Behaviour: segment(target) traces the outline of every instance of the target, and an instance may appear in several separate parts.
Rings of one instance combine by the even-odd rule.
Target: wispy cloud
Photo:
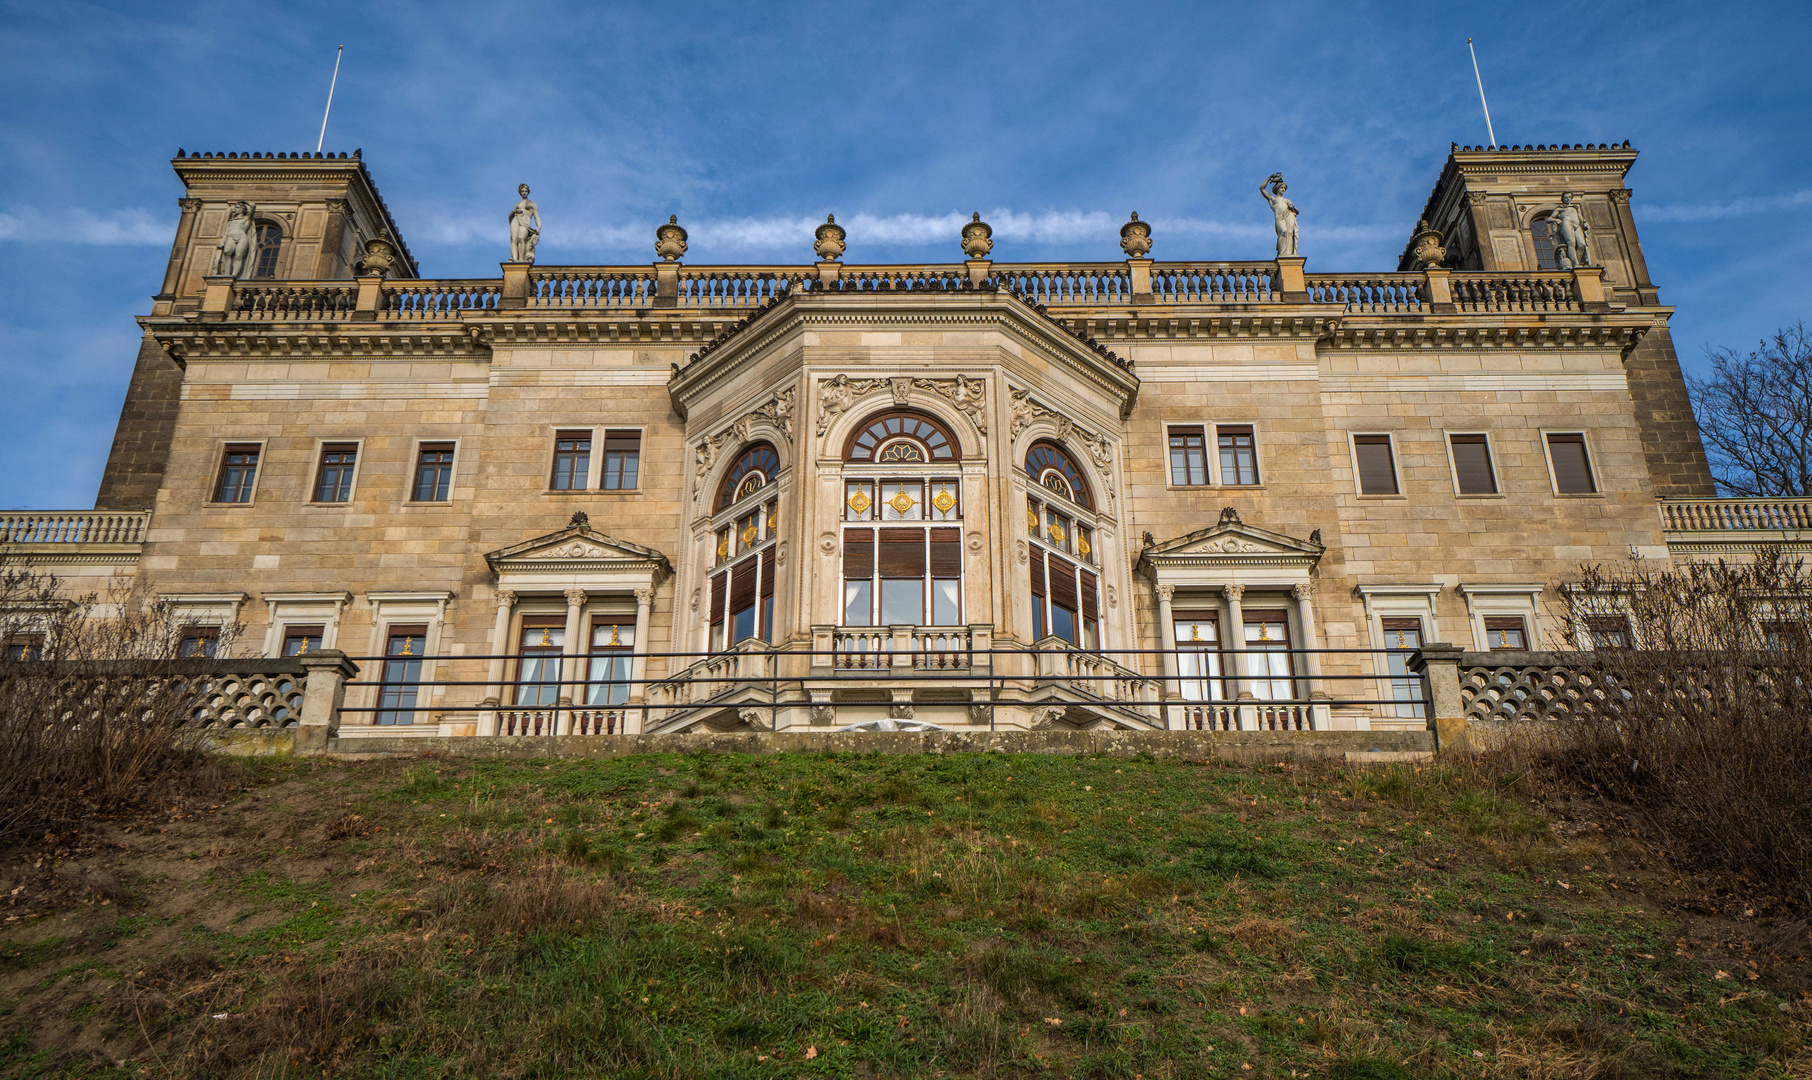
[[[1711,201],[1660,205],[1641,208],[1639,215],[1641,220],[1651,222],[1696,222],[1755,216],[1782,210],[1796,210],[1812,207],[1812,188],[1769,196],[1747,196],[1725,201]]]
[[[46,214],[31,207],[0,212],[0,240],[25,243],[68,243],[104,246],[161,246],[171,243],[173,223],[142,209],[129,209],[99,214],[83,209],[76,209],[60,215]]]

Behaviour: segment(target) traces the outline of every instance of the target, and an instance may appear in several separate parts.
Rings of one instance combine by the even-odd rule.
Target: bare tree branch
[[[1777,333],[1772,341],[1761,341],[1755,351],[1741,355],[1727,349],[1708,352],[1713,374],[1709,380],[1688,379],[1689,390],[1716,481],[1727,495],[1754,497],[1806,496],[1812,493],[1812,337],[1801,323]]]

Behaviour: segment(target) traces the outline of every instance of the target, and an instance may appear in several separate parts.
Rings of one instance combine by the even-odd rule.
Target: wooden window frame
[[[210,624],[192,623],[182,627],[178,640],[177,657],[185,659],[210,659],[219,658],[219,649],[223,635],[221,626]],[[214,643],[212,653],[188,653],[188,645],[189,641],[210,641]]]
[[[1213,430],[1209,425],[1197,422],[1181,422],[1164,424],[1164,450],[1170,487],[1184,489],[1205,489],[1214,486],[1214,478],[1209,458],[1208,431]],[[1177,479],[1174,453],[1178,448],[1171,446],[1171,438],[1189,437],[1191,433],[1200,439],[1201,468],[1202,480],[1198,484],[1185,479]],[[1185,454],[1189,448],[1183,447]]]
[[[406,490],[405,505],[428,506],[446,506],[456,501],[455,497],[460,463],[460,440],[456,438],[440,438],[418,437],[413,441]],[[451,456],[448,466],[447,497],[443,499],[416,499],[422,463],[422,456],[426,447],[447,445],[452,447]]]
[[[563,495],[589,492],[593,487],[597,464],[595,451],[598,443],[597,429],[589,427],[556,427],[552,433],[547,488],[548,494]],[[582,475],[573,477],[573,486],[563,488],[556,485],[560,475],[561,441],[583,438],[586,447],[584,451],[586,462]]]
[[[596,474],[592,487],[597,493],[626,494],[641,491],[640,482],[643,476],[643,461],[646,436],[645,427],[607,427],[602,429],[601,441],[595,443],[603,448],[594,455],[596,462],[594,466]],[[605,486],[608,457],[611,452],[610,442],[613,437],[621,437],[633,435],[635,439],[635,482],[629,485],[616,487]]]
[[[308,505],[343,507],[349,505],[357,496],[360,477],[360,468],[364,461],[364,447],[362,438],[324,438],[316,440],[314,458],[315,468],[305,501]],[[349,468],[351,474],[345,499],[328,501],[319,499],[323,475],[327,466],[324,458],[330,452],[328,447],[352,446],[354,459]]]
[[[1230,421],[1213,423],[1214,442],[1213,449],[1215,476],[1219,486],[1250,490],[1262,488],[1264,484],[1265,471],[1261,463],[1259,425],[1251,421]],[[1232,434],[1246,434],[1251,440],[1251,452],[1254,481],[1250,484],[1227,480],[1221,461],[1220,440],[1223,429],[1227,429]]]
[[[1476,430],[1445,430],[1443,436],[1455,498],[1470,500],[1504,498],[1504,492],[1497,465],[1497,456],[1492,445],[1489,432]],[[1454,450],[1456,439],[1476,439],[1482,440],[1486,458],[1486,466],[1492,487],[1490,492],[1469,492],[1462,490],[1459,465]]]
[[[1379,500],[1407,500],[1404,488],[1400,455],[1396,447],[1395,433],[1388,431],[1349,431],[1349,447],[1353,472],[1355,496],[1360,499]],[[1366,492],[1360,460],[1360,439],[1384,439],[1389,454],[1394,491],[1390,492]]]
[[[1598,474],[1597,463],[1598,456],[1592,442],[1590,432],[1582,429],[1552,429],[1542,428],[1540,432],[1542,446],[1550,477],[1552,494],[1557,498],[1574,499],[1604,498],[1604,486]],[[1585,470],[1592,490],[1581,492],[1565,492],[1560,489],[1558,471],[1555,466],[1552,441],[1556,436],[1570,440],[1576,437],[1585,457]]]
[[[326,623],[285,623],[279,638],[279,657],[287,657],[300,654],[292,654],[288,652],[289,642],[296,637],[303,637],[306,651],[306,640],[311,637],[320,642],[315,646],[317,650],[326,648]],[[314,634],[307,634],[311,629]]]
[[[1481,613],[1479,617],[1484,637],[1485,651],[1491,652],[1516,651],[1532,651],[1532,631],[1527,618],[1520,613],[1503,613],[1491,614]],[[1493,631],[1503,632],[1512,622],[1520,633],[1524,642],[1521,649],[1500,649],[1492,643],[1491,635]]]
[[[213,507],[246,507],[256,504],[259,487],[264,477],[267,461],[268,439],[223,439],[218,441],[215,455],[216,467],[211,478],[206,504]],[[246,499],[227,502],[221,499],[228,465],[227,455],[234,452],[242,452],[247,449],[255,449],[257,456],[250,483],[246,490]]]

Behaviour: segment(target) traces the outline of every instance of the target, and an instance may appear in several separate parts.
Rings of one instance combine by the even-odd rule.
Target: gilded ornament
[[[1052,521],[1049,527],[1048,531],[1053,543],[1061,545],[1064,541],[1067,535],[1067,533],[1059,521]]]
[[[848,499],[848,505],[858,515],[864,514],[872,504],[872,500],[861,489],[857,489]]]
[[[744,528],[741,534],[741,540],[745,547],[753,545],[759,534],[757,527],[754,523],[751,523]]]
[[[933,506],[941,513],[949,513],[956,504],[956,498],[947,490],[942,490],[933,499]]]
[[[915,505],[915,500],[905,490],[901,490],[889,501],[889,505],[899,514],[904,515]]]

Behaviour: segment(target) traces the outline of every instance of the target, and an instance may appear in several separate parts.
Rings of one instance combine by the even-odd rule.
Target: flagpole
[[[1497,132],[1491,129],[1491,106],[1484,98],[1484,79],[1479,73],[1479,52],[1471,46],[1471,38],[1466,38],[1466,52],[1473,54],[1473,80],[1479,81],[1479,103],[1484,109],[1484,133],[1491,137],[1491,145],[1497,145]],[[322,120],[321,129],[326,130],[326,120]],[[335,61],[335,71],[339,71],[339,66]]]
[[[339,59],[346,49],[346,45],[342,45],[333,52],[333,82],[328,83],[328,107],[321,112],[321,138],[315,139],[315,154],[319,154],[322,145],[328,141],[328,114],[333,111],[333,87],[339,86]],[[1473,68],[1480,64],[1475,60]],[[1471,43],[1471,38],[1466,38],[1466,42]]]

